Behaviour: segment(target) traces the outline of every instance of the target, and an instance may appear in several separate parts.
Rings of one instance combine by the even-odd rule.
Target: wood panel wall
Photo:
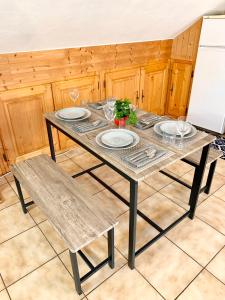
[[[108,69],[116,69],[122,67],[128,67],[141,64],[146,64],[153,60],[168,58],[169,59],[171,55],[172,44],[172,40],[166,40],[162,41],[146,42],[91,47],[56,50],[31,52],[4,54],[0,55],[0,91],[17,88],[52,82],[70,79],[74,77],[95,71],[100,71]]]
[[[184,60],[188,61],[195,62],[197,54],[198,47],[201,29],[202,23],[202,18],[201,18],[185,31],[179,35],[173,40],[171,58],[173,59]]]

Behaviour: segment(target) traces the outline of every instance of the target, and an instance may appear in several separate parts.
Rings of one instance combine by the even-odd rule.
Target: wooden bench
[[[27,213],[27,207],[34,202],[25,203],[20,184],[26,189],[34,201],[47,216],[53,226],[68,246],[70,255],[74,278],[75,286],[78,294],[82,294],[81,283],[88,278],[107,263],[112,269],[114,266],[114,228],[117,222],[107,214],[102,206],[96,206],[88,196],[85,190],[81,190],[80,186],[68,175],[52,160],[46,155],[40,155],[18,163],[12,166],[12,170],[16,184],[23,211]],[[80,250],[85,246],[107,232],[108,234],[108,257],[98,265],[94,267],[90,261]],[[79,253],[91,270],[80,279],[76,253]]]
[[[207,178],[206,185],[201,188],[200,193],[205,192],[203,193],[209,194],[211,188],[213,177],[215,170],[218,158],[222,157],[222,151],[217,150],[213,148],[210,148],[208,155],[206,166],[209,166],[209,169]],[[193,153],[182,159],[182,161],[183,161],[191,165],[195,168],[199,166],[201,154],[201,150],[200,150]],[[160,172],[176,181],[189,188],[191,188],[191,185],[190,185],[178,178],[162,170]]]

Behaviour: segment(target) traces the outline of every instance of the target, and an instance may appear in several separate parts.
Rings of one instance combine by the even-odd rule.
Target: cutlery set
[[[94,129],[100,128],[108,125],[108,122],[104,120],[94,120],[96,121],[88,122],[88,121],[86,122],[78,123],[72,126],[72,129],[77,132],[82,133],[84,133],[90,131]]]

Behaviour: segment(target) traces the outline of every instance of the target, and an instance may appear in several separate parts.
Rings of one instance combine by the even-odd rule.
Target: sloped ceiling
[[[110,44],[167,39],[173,38],[185,29],[198,18],[202,15],[212,13],[225,12],[225,0],[133,0],[0,0],[0,53],[65,48],[96,45]]]

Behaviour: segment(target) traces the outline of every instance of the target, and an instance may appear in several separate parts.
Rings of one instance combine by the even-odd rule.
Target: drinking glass
[[[114,107],[111,107],[107,104],[106,103],[103,107],[103,109],[105,116],[108,121],[112,122],[114,118]]]
[[[171,145],[174,145],[176,140],[176,134],[169,134],[163,131],[163,134],[162,139],[163,143]]]
[[[71,89],[69,92],[70,99],[75,103],[73,104],[75,104],[79,97],[79,93],[78,89]]]
[[[107,99],[106,100],[107,104],[109,107],[114,109],[115,101],[116,103],[116,98],[115,97],[111,97]]]
[[[180,137],[177,147],[178,145],[178,148],[182,149],[184,145],[183,138],[184,140],[184,136],[188,129],[190,125],[187,121],[186,123],[186,117],[182,116],[180,117],[178,117],[176,124],[177,130],[180,135]]]

